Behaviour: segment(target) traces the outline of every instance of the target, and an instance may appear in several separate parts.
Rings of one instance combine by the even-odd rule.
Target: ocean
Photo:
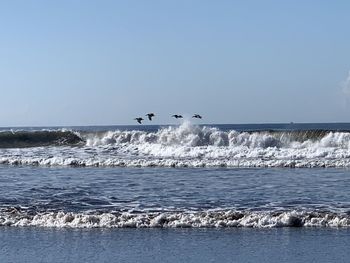
[[[179,125],[148,126],[44,127],[0,128],[0,262],[307,262],[348,262],[350,239],[350,124],[295,124],[197,125],[186,121]]]

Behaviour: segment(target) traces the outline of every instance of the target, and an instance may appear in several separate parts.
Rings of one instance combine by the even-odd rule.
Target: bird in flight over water
[[[172,115],[172,117],[177,118],[175,119],[182,118],[184,117],[181,115],[180,115],[174,114],[176,115]]]
[[[133,119],[135,120],[140,124],[142,124],[142,122],[144,119],[140,117]]]
[[[149,113],[144,116],[148,116],[148,118],[151,122],[152,120],[152,118],[156,115],[153,113]]]
[[[202,119],[202,116],[198,114],[195,114],[191,117],[193,118],[197,118]]]

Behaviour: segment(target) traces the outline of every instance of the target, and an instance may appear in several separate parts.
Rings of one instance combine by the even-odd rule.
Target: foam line
[[[350,227],[350,217],[344,214],[297,211],[271,212],[254,212],[234,211],[230,210],[226,211],[181,212],[135,213],[129,213],[125,212],[121,213],[116,212],[112,213],[95,213],[90,214],[66,212],[53,212],[30,214],[12,209],[12,211],[0,212],[0,226],[26,226],[64,228],[219,228],[236,227],[259,228],[292,227]]]

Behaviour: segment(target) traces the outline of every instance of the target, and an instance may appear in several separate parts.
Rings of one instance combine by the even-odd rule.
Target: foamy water
[[[157,131],[133,130],[118,130],[93,132],[71,131],[63,130],[26,132],[0,132],[0,138],[3,146],[0,150],[0,164],[21,165],[66,166],[98,166],[159,167],[350,167],[350,133],[346,131],[313,130],[275,131],[251,131],[221,130],[216,127],[197,126],[185,121],[181,126],[161,128]],[[23,139],[26,135],[30,139]]]
[[[285,212],[263,212],[259,213],[230,211],[213,211],[173,213],[141,213],[137,214],[127,213],[111,213],[93,214],[56,212],[42,213],[31,215],[12,209],[10,212],[2,212],[0,215],[0,226],[22,226],[26,227],[33,226],[38,227],[71,228],[222,228],[237,227],[260,228],[291,227],[350,227],[350,216],[345,214],[306,212],[299,212],[295,211]]]
[[[136,168],[102,167],[79,168],[28,166],[3,166],[0,170],[0,226],[23,227],[84,228],[234,228],[238,227],[261,228],[292,227],[307,227],[346,228],[350,227],[350,204],[348,198],[350,179],[347,170],[337,169],[270,169],[266,168],[252,169],[221,168],[217,169],[193,168],[180,169],[166,168]]]
[[[267,129],[262,126],[254,130],[217,126],[200,126],[185,122],[179,126],[149,127],[144,126],[104,129],[93,128],[85,129],[28,129],[0,131],[0,226],[24,227],[78,228],[245,228],[307,227],[348,228],[350,224],[350,205],[348,197],[350,182],[348,170],[350,163],[350,133],[345,129],[328,129],[327,126],[315,129]],[[304,167],[309,169],[287,169],[291,167]]]

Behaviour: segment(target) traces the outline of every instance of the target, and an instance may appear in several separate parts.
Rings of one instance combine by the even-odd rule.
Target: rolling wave
[[[57,130],[50,131],[48,130],[42,130],[38,131],[4,131],[0,132],[0,148],[14,148],[37,147],[47,146],[68,145],[75,145],[82,142],[82,139],[78,135],[71,131]]]
[[[260,228],[291,227],[350,227],[350,218],[348,214],[335,213],[329,212],[290,211],[272,212],[255,212],[227,210],[228,211],[176,212],[131,213],[127,212],[93,213],[53,212],[31,213],[23,212],[14,208],[8,208],[7,211],[0,211],[0,226],[23,226],[47,227],[62,228],[220,228],[237,227]]]

